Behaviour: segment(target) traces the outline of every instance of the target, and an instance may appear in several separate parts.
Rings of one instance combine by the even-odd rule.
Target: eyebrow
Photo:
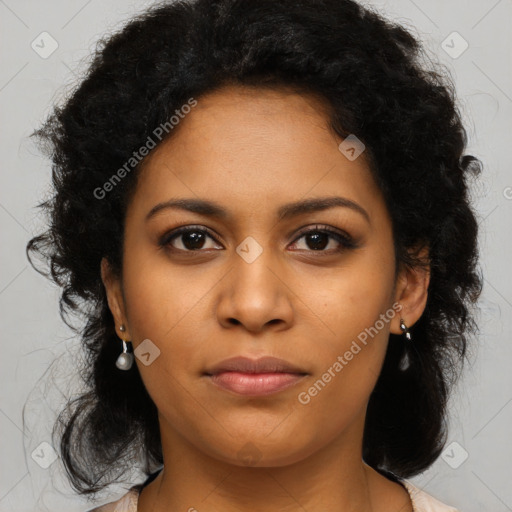
[[[348,208],[360,214],[370,223],[370,217],[366,210],[357,203],[349,199],[337,196],[330,197],[314,198],[295,202],[283,205],[278,209],[277,216],[280,221],[304,214],[325,210],[336,207],[343,207]],[[159,212],[165,209],[179,209],[207,216],[215,217],[226,220],[229,216],[229,212],[217,203],[210,201],[199,199],[194,199],[182,198],[180,199],[172,199],[158,204],[153,207],[146,216],[146,222]]]

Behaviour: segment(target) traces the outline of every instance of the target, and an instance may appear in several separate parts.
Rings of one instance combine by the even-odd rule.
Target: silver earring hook
[[[400,319],[400,328],[408,341],[411,341],[412,339],[409,329],[405,323],[403,319]]]

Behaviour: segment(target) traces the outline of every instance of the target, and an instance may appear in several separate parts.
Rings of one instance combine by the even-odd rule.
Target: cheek
[[[314,353],[317,364],[316,386],[309,389],[303,389],[311,400],[309,406],[320,418],[327,414],[339,415],[338,419],[364,405],[376,382],[386,352],[391,319],[397,314],[391,303],[394,279],[394,263],[393,254],[384,255],[377,252],[368,252],[365,256],[355,260],[352,266],[340,270],[330,282],[329,287],[317,296],[317,306],[321,306],[322,318],[330,328],[324,343],[315,345]],[[331,411],[328,403],[337,404],[341,407]]]
[[[184,321],[194,316],[194,310],[201,302],[208,293],[215,281],[215,276],[207,277],[205,272],[188,270],[182,271],[168,262],[164,253],[152,254],[133,252],[125,261],[124,288],[126,303],[126,312],[135,343],[145,338],[154,338],[155,342],[165,343],[175,337],[174,333],[175,329],[183,329],[186,325],[190,329],[194,328],[194,322]]]
[[[330,328],[332,338],[339,340],[339,350],[343,349],[343,345],[355,338],[367,328],[375,324],[381,314],[385,312],[391,306],[394,284],[394,262],[392,254],[387,257],[374,251],[365,251],[365,253],[354,257],[349,264],[342,268],[338,269],[329,276],[329,281],[325,286],[316,288],[314,293],[310,297],[315,303],[316,310],[321,312],[321,317]]]
[[[379,316],[387,311],[385,303],[367,295],[361,289],[361,295],[353,294],[349,306],[330,323],[335,333],[334,342],[318,344],[311,354],[316,362],[316,372],[306,385],[297,390],[296,399],[302,409],[302,415],[311,419],[303,423],[304,435],[321,438],[322,442],[328,442],[363,416],[371,393],[374,388],[379,375],[386,352],[389,333],[389,322],[381,321]]]
[[[164,265],[162,257],[150,256],[134,249],[125,260],[123,280],[126,313],[134,350],[149,349],[150,357],[135,359],[141,375],[150,395],[154,398],[164,389],[168,390],[178,385],[175,380],[181,380],[185,369],[190,367],[189,362],[194,355],[195,323],[189,321],[201,297],[207,292],[206,282],[199,286],[184,282],[183,276],[170,271],[170,265]]]

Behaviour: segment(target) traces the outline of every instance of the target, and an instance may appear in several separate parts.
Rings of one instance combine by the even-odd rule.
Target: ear
[[[399,273],[395,290],[395,302],[398,302],[402,307],[398,315],[394,317],[391,323],[390,330],[393,334],[401,334],[400,323],[401,318],[409,328],[416,323],[423,313],[425,308],[428,296],[428,289],[430,281],[430,273],[429,252],[428,247],[422,247],[421,249],[417,249],[411,252],[425,264],[412,267],[404,266]]]
[[[108,260],[104,257],[101,261],[101,278],[106,291],[109,308],[114,318],[116,332],[119,338],[129,340],[131,339],[126,318],[124,299],[122,291],[120,279],[116,276],[114,274]],[[120,325],[124,325],[126,330],[123,332],[120,331]]]

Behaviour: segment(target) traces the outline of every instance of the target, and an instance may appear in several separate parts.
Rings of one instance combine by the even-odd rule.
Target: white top
[[[413,505],[413,512],[460,512],[455,508],[444,504],[425,492],[415,486],[410,482],[406,480],[400,480],[400,483],[405,487],[409,494]],[[90,511],[91,512],[137,512],[137,506],[139,491],[135,489],[132,489],[117,501],[101,506]]]

